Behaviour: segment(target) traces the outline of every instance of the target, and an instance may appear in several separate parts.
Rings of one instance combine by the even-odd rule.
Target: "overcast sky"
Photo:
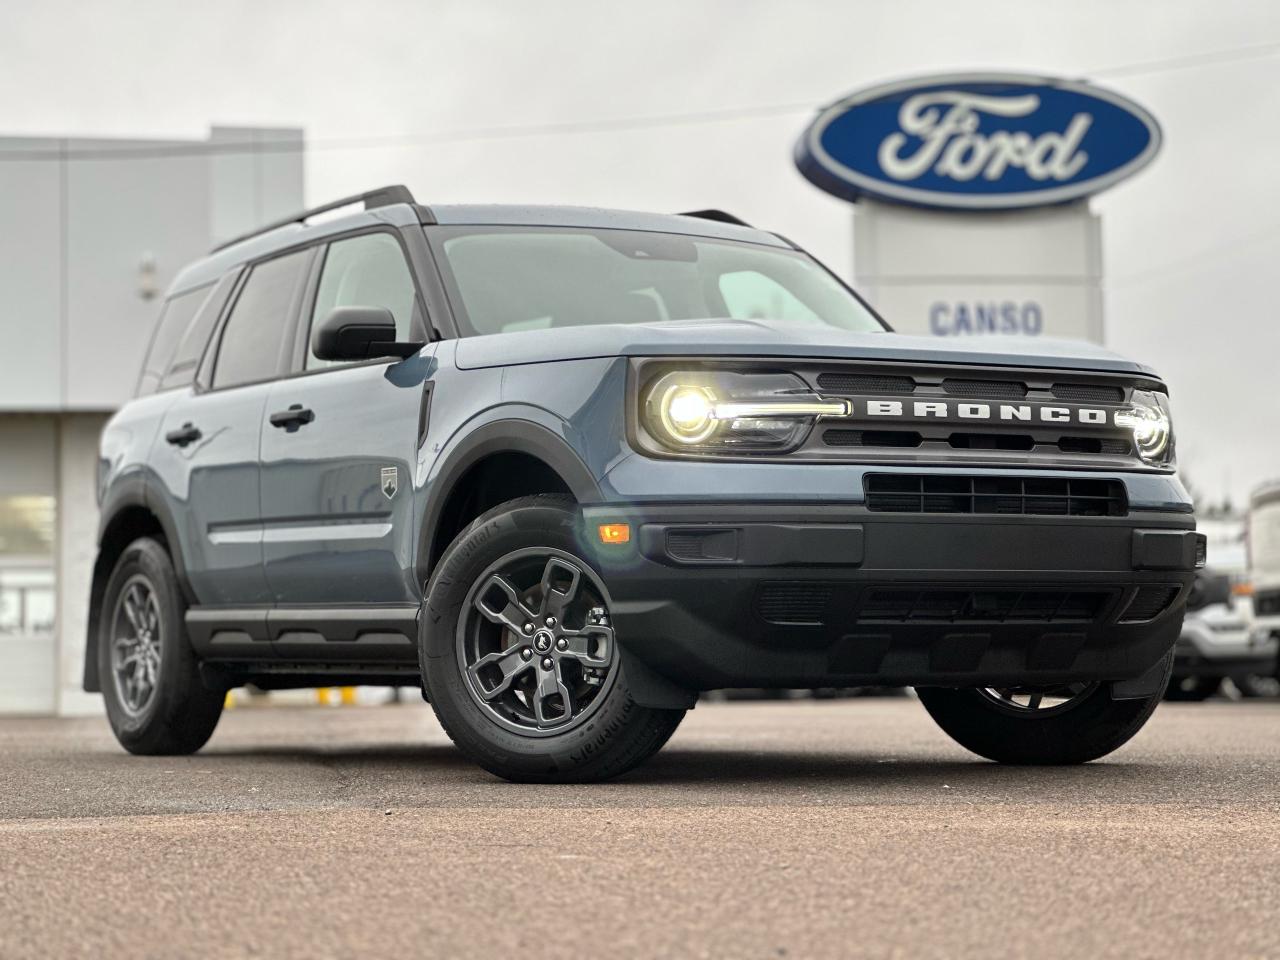
[[[1280,201],[1280,4],[1272,0],[1092,0],[916,0],[801,2],[654,0],[639,2],[226,2],[3,2],[0,12],[0,134],[202,137],[210,125],[301,125],[312,143],[306,163],[308,198],[315,202],[387,182],[405,182],[422,201],[562,202],[663,210],[718,206],[796,238],[848,278],[852,264],[849,208],[803,181],[791,163],[791,146],[817,106],[876,80],[949,69],[1007,69],[1095,79],[1144,104],[1164,126],[1165,150],[1145,172],[1092,201],[1103,216],[1108,346],[1157,366],[1171,384],[1183,468],[1204,491],[1242,498],[1259,480],[1280,476],[1279,322]],[[629,126],[612,122],[674,116],[681,119]]]

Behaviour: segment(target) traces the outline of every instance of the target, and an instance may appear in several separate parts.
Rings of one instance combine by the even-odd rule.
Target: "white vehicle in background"
[[[1254,589],[1253,610],[1257,629],[1268,633],[1273,639],[1280,635],[1280,481],[1272,481],[1256,489],[1252,495],[1247,522],[1247,537],[1250,574]]]
[[[1224,679],[1230,679],[1243,696],[1256,694],[1258,677],[1269,677],[1276,671],[1277,639],[1268,631],[1259,630],[1255,619],[1243,517],[1235,516],[1207,517],[1198,522],[1198,528],[1207,537],[1207,563],[1198,573],[1188,600],[1182,632],[1175,648],[1175,664],[1165,699],[1198,701],[1208,699],[1219,690]],[[1280,553],[1280,485],[1276,489],[1276,549]]]

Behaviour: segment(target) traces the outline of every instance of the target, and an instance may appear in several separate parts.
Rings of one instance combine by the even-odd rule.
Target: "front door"
[[[339,365],[325,363],[312,355],[309,333],[298,352],[297,373],[274,384],[267,402],[261,443],[263,544],[266,581],[279,613],[281,642],[293,623],[297,633],[354,639],[341,625],[355,618],[412,617],[421,594],[413,579],[416,547],[413,493],[419,426],[434,365],[434,347],[400,362],[384,361]],[[421,309],[400,243],[393,233],[377,232],[335,241],[329,245],[304,329],[337,306],[385,307],[395,315],[399,340],[425,340]]]

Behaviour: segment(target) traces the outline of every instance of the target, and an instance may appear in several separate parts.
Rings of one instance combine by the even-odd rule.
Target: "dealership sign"
[[[1159,125],[1142,107],[1109,91],[1083,83],[1017,74],[984,73],[919,78],[880,86],[850,95],[822,111],[797,143],[795,161],[803,175],[825,191],[852,201],[864,197],[920,206],[969,210],[1004,210],[1063,203],[1094,194],[1137,172],[1154,158],[1162,141]]]

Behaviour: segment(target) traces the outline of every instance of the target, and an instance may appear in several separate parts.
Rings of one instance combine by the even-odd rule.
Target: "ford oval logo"
[[[908,204],[975,210],[1000,210],[1061,203],[1091,195],[1133,174],[1152,160],[1161,145],[1161,130],[1152,116],[1138,105],[1111,92],[1084,83],[1015,74],[969,74],[921,78],[884,85],[851,95],[824,109],[796,144],[796,163],[803,175],[823,190],[852,201],[864,196]]]

